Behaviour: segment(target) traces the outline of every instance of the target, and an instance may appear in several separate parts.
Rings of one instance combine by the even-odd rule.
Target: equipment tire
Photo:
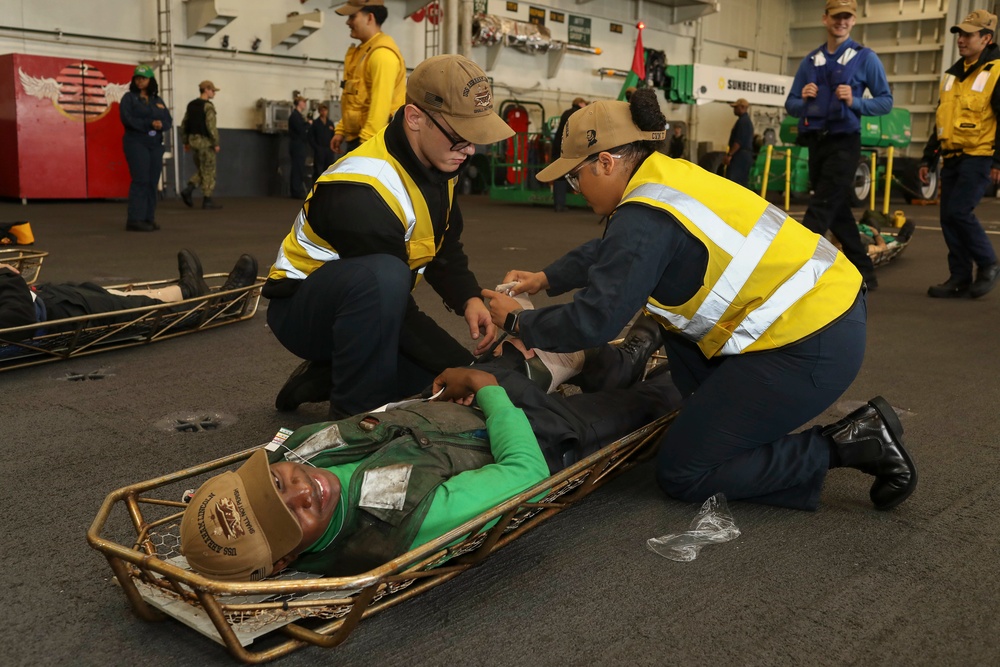
[[[850,199],[852,207],[868,206],[873,181],[871,172],[870,157],[862,155],[855,172],[853,183],[850,193]]]

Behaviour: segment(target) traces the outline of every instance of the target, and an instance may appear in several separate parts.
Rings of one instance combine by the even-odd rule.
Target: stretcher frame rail
[[[0,248],[0,264],[7,264],[13,266],[28,285],[34,284],[38,278],[44,258],[48,256],[49,252],[16,248]]]
[[[90,545],[104,554],[134,612],[145,621],[164,619],[164,614],[149,604],[140,589],[152,587],[206,614],[218,635],[216,639],[237,659],[248,664],[264,663],[310,645],[332,648],[344,642],[360,621],[445,582],[476,565],[493,552],[567,508],[613,478],[652,456],[674,413],[654,421],[436,539],[359,576],[345,577],[271,578],[256,582],[227,582],[210,579],[169,561],[161,546],[165,543],[179,544],[179,525],[185,503],[151,495],[248,459],[256,447],[168,475],[118,489],[107,496],[86,536]],[[280,619],[279,627],[251,643],[238,636],[239,625],[248,619],[259,622]],[[135,535],[119,542],[104,533]],[[118,523],[109,525],[116,510]]]

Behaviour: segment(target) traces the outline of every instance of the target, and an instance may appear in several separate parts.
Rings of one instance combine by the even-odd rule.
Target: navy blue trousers
[[[950,275],[965,282],[971,282],[973,278],[973,266],[986,267],[997,262],[997,256],[989,239],[974,212],[990,183],[990,172],[993,160],[992,156],[963,156],[944,159],[941,175],[940,223],[948,251],[948,263]]]
[[[866,281],[876,284],[873,264],[867,253],[867,248],[861,241],[851,205],[851,197],[854,184],[854,178],[860,158],[861,134],[826,134],[821,136],[804,135],[802,142],[809,150],[809,174],[813,192],[801,224],[811,230],[823,236],[829,229],[840,243],[844,254],[858,269]]]
[[[827,409],[850,386],[861,366],[865,351],[866,301],[861,295],[848,313],[831,326],[799,343],[774,350],[708,359],[693,342],[671,333],[665,339],[672,377],[686,403],[664,437],[657,459],[657,480],[667,495],[689,502],[701,502],[720,491],[730,500],[744,500],[796,509],[815,510],[829,465],[831,441],[817,427],[789,434]]]
[[[127,220],[138,222],[154,222],[157,197],[157,187],[161,173],[164,148],[159,138],[134,137],[127,132],[123,139],[123,147],[131,178],[128,200]]]
[[[471,364],[473,355],[417,307],[411,296],[412,273],[401,259],[387,255],[370,255],[327,262],[307,277],[291,297],[271,299],[267,314],[268,324],[281,344],[302,359],[332,362],[331,405],[347,414],[356,414],[420,392],[445,368]]]
[[[739,150],[731,159],[726,171],[726,177],[730,180],[744,187],[748,187],[750,171],[753,163],[753,153],[749,150]]]
[[[306,178],[305,166],[308,148],[304,142],[298,142],[292,141],[289,148],[290,160],[290,196],[299,199],[304,199],[306,195],[307,190],[305,182]]]

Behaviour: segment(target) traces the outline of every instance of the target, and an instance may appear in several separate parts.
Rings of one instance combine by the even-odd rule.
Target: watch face
[[[518,315],[518,311],[512,311],[506,316],[504,326],[504,330],[509,334],[514,335],[517,323]]]

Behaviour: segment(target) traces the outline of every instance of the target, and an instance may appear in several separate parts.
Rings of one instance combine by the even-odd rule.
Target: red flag
[[[640,26],[633,59],[631,67],[631,71],[637,75],[640,81],[644,81],[646,77],[644,51],[642,43],[642,29]]]

